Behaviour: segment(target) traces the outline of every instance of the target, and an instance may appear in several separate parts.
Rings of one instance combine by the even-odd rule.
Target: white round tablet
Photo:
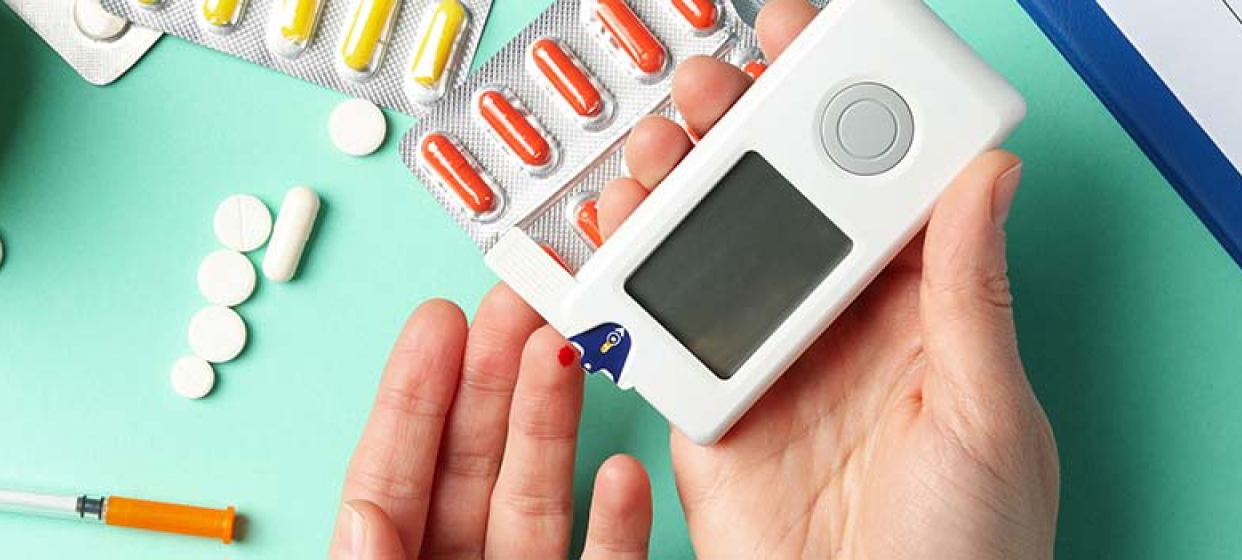
[[[174,365],[170,374],[170,381],[175,392],[181,396],[190,399],[199,399],[209,394],[214,387],[215,379],[215,372],[211,365],[206,361],[198,357],[189,356],[179,359]]]
[[[224,200],[217,208],[214,218],[214,229],[218,238],[225,246],[240,252],[248,252],[259,248],[267,241],[272,229],[272,217],[270,211],[262,201],[251,195],[233,195]]]
[[[240,316],[230,308],[219,306],[211,306],[201,310],[192,318],[189,328],[188,336],[191,347],[197,356],[211,363],[224,363],[230,361],[239,355],[246,344],[247,332],[245,324]]]
[[[333,142],[339,150],[346,154],[354,156],[364,156],[375,152],[383,144],[387,130],[386,120],[381,110],[373,103],[364,99],[352,99],[340,103],[331,113],[329,121],[329,132]]]
[[[250,260],[240,253],[232,250],[223,249],[214,252],[203,260],[198,270],[198,284],[201,292],[208,301],[216,305],[234,307],[246,301],[253,293],[256,285],[257,275],[254,267]]]
[[[74,4],[74,20],[79,30],[85,35],[93,40],[105,42],[114,40],[124,33],[129,25],[128,21],[105,10],[102,6],[100,0],[77,0]]]

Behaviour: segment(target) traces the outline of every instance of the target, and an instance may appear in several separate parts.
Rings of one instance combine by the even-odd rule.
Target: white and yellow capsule
[[[268,42],[273,51],[287,58],[294,58],[304,52],[314,38],[326,0],[274,0],[273,5],[273,14],[268,33]]]
[[[345,77],[354,81],[366,81],[380,66],[400,8],[401,0],[358,0],[341,44],[338,60],[338,68]]]
[[[424,18],[411,66],[410,84],[413,86],[410,91],[415,100],[424,103],[429,103],[442,97],[453,77],[453,65],[457,58],[458,50],[470,20],[468,12],[463,4],[458,0],[441,0],[429,8]]]
[[[240,22],[246,8],[247,0],[200,0],[201,4],[199,12],[200,21],[207,30],[220,34],[226,34],[232,32]]]

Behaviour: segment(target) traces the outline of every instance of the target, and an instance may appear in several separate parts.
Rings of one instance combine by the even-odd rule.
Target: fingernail
[[[558,360],[562,366],[567,367],[569,366],[578,359],[577,352],[572,345],[567,344],[558,351]]]
[[[1003,174],[998,178],[994,187],[993,204],[994,221],[998,226],[1004,224],[1007,220],[1023,173],[1023,163],[1018,163]]]
[[[346,503],[339,514],[335,530],[338,550],[346,556],[343,557],[353,560],[362,559],[366,535],[366,522],[362,515],[350,505]]]

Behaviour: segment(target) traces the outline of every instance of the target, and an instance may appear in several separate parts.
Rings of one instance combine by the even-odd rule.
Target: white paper
[[[1242,17],[1242,0],[1178,0],[1174,2],[1155,0],[1098,0],[1099,4],[1173,92],[1237,169],[1242,170]]]

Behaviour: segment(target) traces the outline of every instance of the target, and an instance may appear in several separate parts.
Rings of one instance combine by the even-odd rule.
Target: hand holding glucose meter
[[[716,442],[832,322],[925,224],[934,204],[953,179],[976,156],[998,145],[1026,114],[1022,97],[919,0],[835,0],[825,9],[578,273],[572,277],[520,228],[511,229],[486,256],[490,266],[581,351],[584,370],[606,374],[624,388],[633,387],[683,433],[702,445]]]

